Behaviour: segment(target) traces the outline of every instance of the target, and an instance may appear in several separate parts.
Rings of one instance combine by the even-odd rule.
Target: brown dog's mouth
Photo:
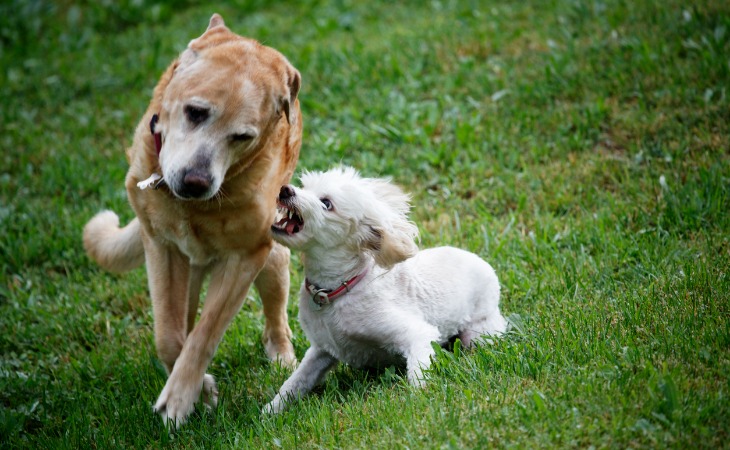
[[[285,233],[289,235],[293,235],[303,230],[304,222],[298,210],[294,207],[279,202],[277,205],[277,210],[276,221],[271,227],[274,232]]]

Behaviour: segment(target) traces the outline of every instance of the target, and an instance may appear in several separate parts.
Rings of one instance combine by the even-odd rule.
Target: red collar
[[[366,270],[347,281],[343,282],[337,289],[333,290],[323,289],[319,288],[307,279],[305,279],[305,286],[307,290],[312,296],[312,300],[314,304],[320,307],[329,304],[337,298],[350,291],[350,289],[363,279],[368,272],[368,268]]]
[[[156,151],[158,158],[161,151],[162,143],[161,133],[155,131],[155,126],[159,119],[159,115],[154,113],[150,122],[150,130],[154,138]]]

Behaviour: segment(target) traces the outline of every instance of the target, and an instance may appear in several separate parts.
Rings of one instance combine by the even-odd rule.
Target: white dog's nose
[[[281,188],[279,196],[279,199],[283,201],[295,196],[295,193],[294,188],[290,185],[285,185],[281,187]]]

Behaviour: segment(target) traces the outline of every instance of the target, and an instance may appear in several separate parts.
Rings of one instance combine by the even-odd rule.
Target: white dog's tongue
[[[288,217],[284,217],[275,224],[276,227],[284,230],[290,235],[294,234],[299,231],[299,224],[294,220],[289,219]]]
[[[295,233],[295,227],[298,228],[298,224],[295,221],[291,220],[287,223],[286,228],[286,230],[289,235],[291,235]]]

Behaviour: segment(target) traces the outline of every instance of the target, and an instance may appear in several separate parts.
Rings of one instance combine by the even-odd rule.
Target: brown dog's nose
[[[210,175],[205,171],[194,169],[186,172],[183,178],[182,188],[180,193],[183,197],[192,198],[200,197],[207,193],[211,185],[212,181]]]
[[[282,186],[280,191],[279,198],[282,201],[290,198],[295,196],[295,192],[293,187],[290,185],[286,185]]]

